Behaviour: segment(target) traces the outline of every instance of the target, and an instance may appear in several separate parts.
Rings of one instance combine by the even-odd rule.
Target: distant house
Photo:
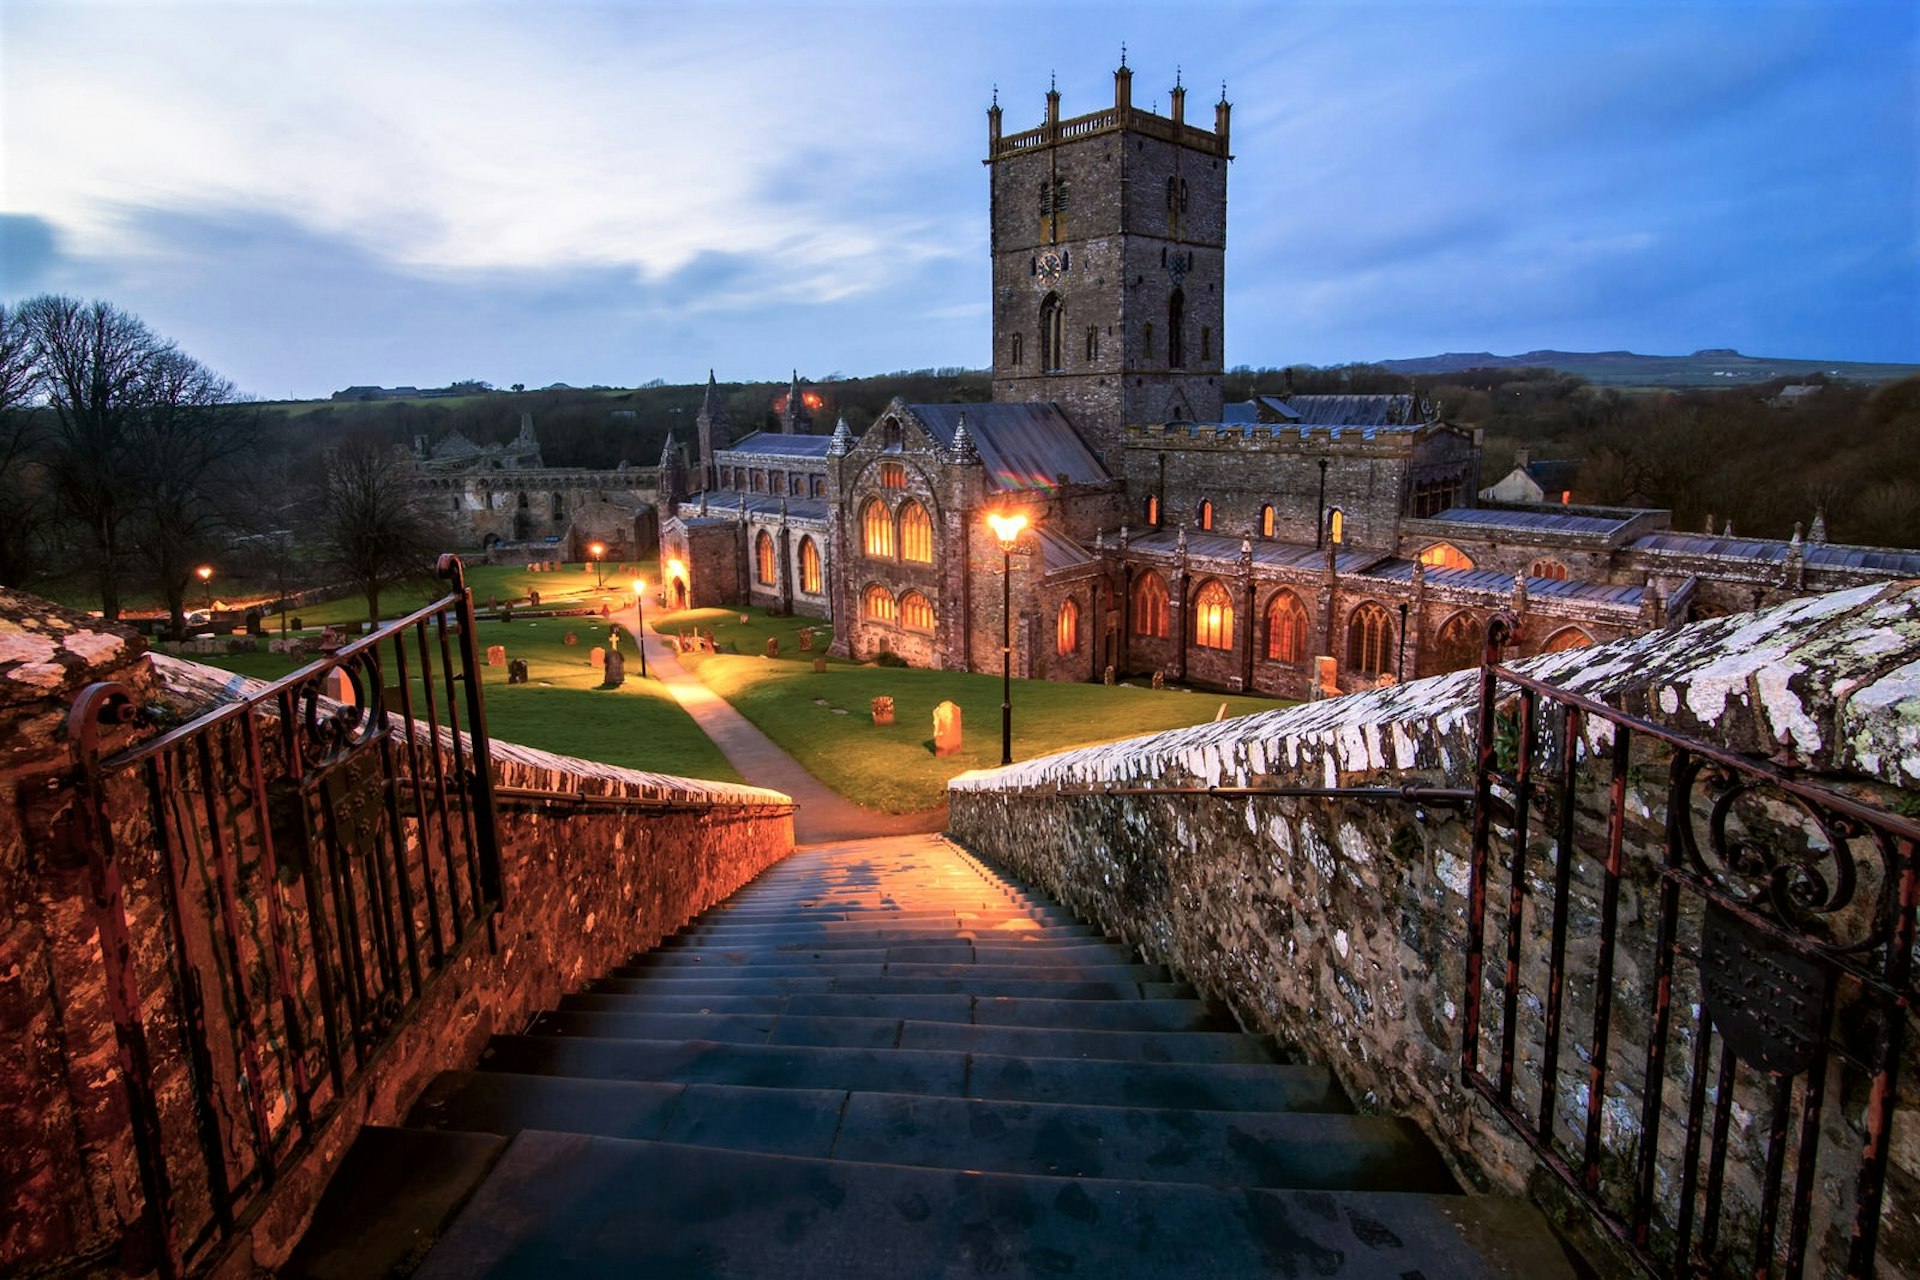
[[[1531,460],[1529,450],[1521,449],[1516,452],[1514,469],[1493,485],[1480,491],[1482,500],[1506,503],[1537,504],[1541,503],[1570,504],[1581,464],[1578,460]]]
[[[1770,406],[1780,408],[1791,408],[1820,393],[1825,388],[1818,384],[1793,384],[1782,387],[1778,393],[1767,401]]]

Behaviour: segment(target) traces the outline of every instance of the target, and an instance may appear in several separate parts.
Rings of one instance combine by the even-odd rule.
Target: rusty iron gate
[[[1733,753],[1497,665],[1512,621],[1493,619],[1482,671],[1462,1074],[1643,1268],[1656,1275],[1873,1275],[1897,1078],[1910,1009],[1920,826],[1839,780],[1814,781],[1784,752],[1766,761]],[[1628,858],[1628,848],[1661,850],[1658,858]]]
[[[441,557],[449,594],[254,693],[110,756],[101,754],[101,726],[132,723],[143,714],[120,684],[92,684],[77,697],[68,724],[83,787],[76,814],[89,872],[142,1198],[138,1261],[169,1276],[210,1266],[265,1202],[262,1194],[303,1151],[437,974],[470,946],[488,946],[503,891],[471,599],[458,558]]]

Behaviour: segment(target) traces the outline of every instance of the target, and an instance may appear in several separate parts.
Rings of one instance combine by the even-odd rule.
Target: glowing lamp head
[[[645,584],[644,580],[635,578],[632,583],[632,591],[637,597],[643,595],[645,590]]]
[[[213,568],[208,565],[203,565],[196,568],[195,572],[199,579],[204,583],[209,581],[213,574]]]
[[[1006,514],[992,513],[987,516],[987,521],[1004,548],[1010,549],[1017,541],[1023,530],[1027,527],[1028,521],[1024,514],[1018,512]]]
[[[590,554],[593,558],[598,559],[604,555],[606,549],[604,543],[596,542],[590,545],[589,550]]]

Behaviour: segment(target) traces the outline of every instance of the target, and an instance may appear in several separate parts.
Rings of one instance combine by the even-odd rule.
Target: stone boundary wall
[[[1437,1143],[1469,1186],[1556,1199],[1559,1185],[1536,1173],[1532,1153],[1460,1080],[1470,830],[1465,815],[1401,801],[1343,801],[1289,797],[1059,795],[1060,788],[1193,785],[1472,786],[1479,673],[1470,670],[1375,691],[1052,756],[958,778],[951,784],[949,834],[970,849],[1027,877],[1236,1008],[1244,1020],[1331,1068],[1361,1104],[1412,1116]],[[1846,776],[1891,809],[1910,808],[1920,787],[1920,585],[1857,589],[1517,664],[1526,672],[1675,729],[1766,757],[1789,743],[1815,776]],[[1882,1235],[1883,1267],[1920,1262],[1920,1070],[1910,1025]],[[1629,880],[1622,917],[1623,950],[1639,947],[1647,867],[1658,852],[1665,777],[1630,784]],[[1615,1027],[1614,1066],[1646,1061],[1644,1041]],[[1492,929],[1503,917],[1504,875],[1490,905],[1489,968],[1500,966]],[[1577,858],[1577,884],[1590,892],[1600,879],[1592,857]],[[1635,1138],[1610,1113],[1608,1135],[1623,1148]],[[1644,969],[1628,954],[1618,981],[1633,984]],[[1826,1248],[1846,1223],[1815,1221]],[[1840,1131],[1833,1141],[1857,1158],[1859,1135]],[[1563,1061],[1563,1082],[1584,1075],[1584,1063]],[[1591,854],[1590,830],[1575,845]],[[1620,1113],[1637,1123],[1637,1101]]]
[[[51,834],[60,809],[45,799],[69,785],[64,719],[73,694],[89,679],[122,679],[142,705],[157,702],[190,717],[259,686],[241,676],[142,651],[137,639],[18,593],[0,591],[0,883],[0,1273],[71,1269],[113,1272],[141,1201],[85,870],[71,867]],[[768,790],[615,768],[496,741],[491,750],[495,785],[628,794],[677,802],[674,809],[548,812],[503,806],[499,818],[505,905],[496,919],[498,951],[489,950],[484,931],[459,950],[347,1094],[300,1161],[286,1168],[223,1274],[277,1266],[296,1242],[334,1167],[362,1124],[396,1123],[437,1071],[473,1065],[489,1035],[520,1030],[530,1016],[720,900],[792,850],[789,797]],[[142,996],[159,1076],[180,1071],[167,1060],[167,998],[143,966]],[[128,899],[137,954],[160,930],[155,898],[134,881]],[[111,731],[110,752],[154,731],[141,727]],[[168,1150],[196,1151],[193,1135],[164,1131]],[[129,874],[138,877],[143,859],[129,850]]]

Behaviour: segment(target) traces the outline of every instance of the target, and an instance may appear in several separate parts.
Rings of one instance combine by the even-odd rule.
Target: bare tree
[[[42,532],[48,516],[47,476],[38,456],[39,419],[29,406],[40,382],[32,345],[17,309],[11,311],[0,305],[0,511],[6,514],[0,521],[0,583],[22,585],[33,571]]]
[[[416,501],[410,460],[404,450],[371,439],[356,439],[332,452],[316,504],[315,530],[325,548],[366,599],[369,620],[378,623],[381,591],[400,582],[427,574],[442,542],[442,531]]]

